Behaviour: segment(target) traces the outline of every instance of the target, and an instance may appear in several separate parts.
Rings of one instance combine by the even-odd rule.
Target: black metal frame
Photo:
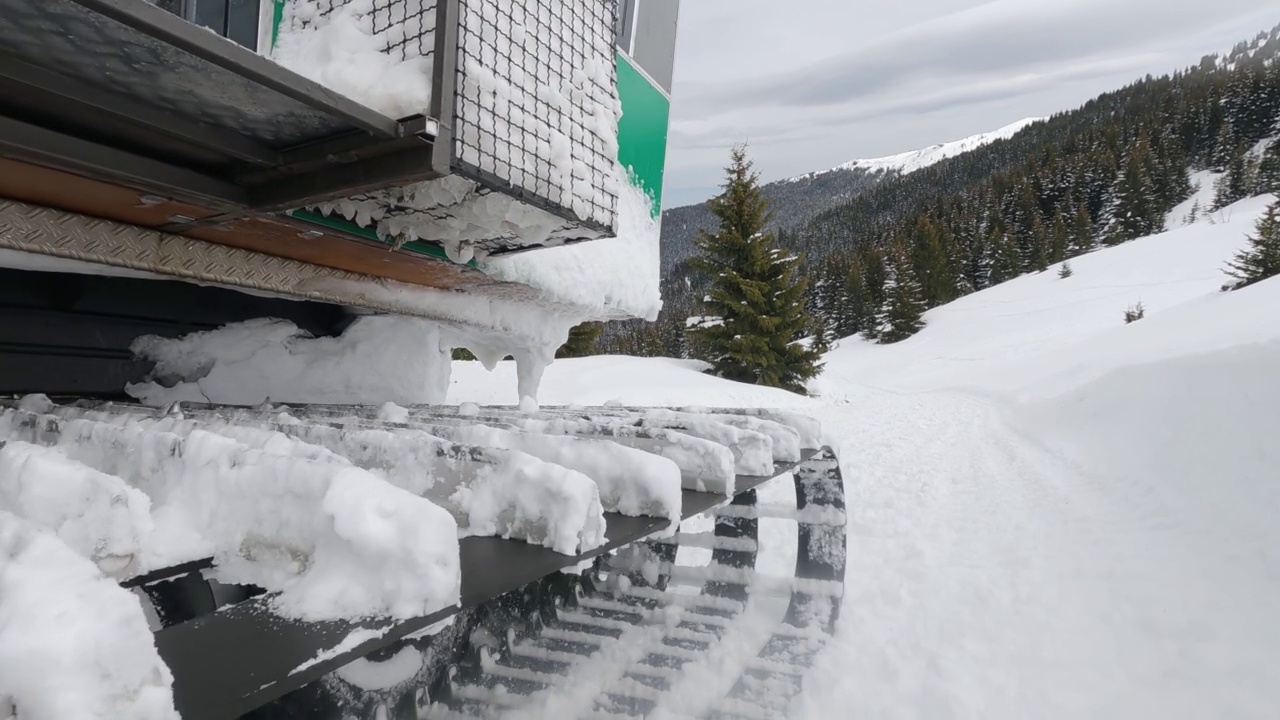
[[[253,51],[224,40],[197,25],[142,0],[64,0],[86,14],[120,24],[117,31],[158,42],[197,67],[221,69],[252,84],[256,93],[323,119],[332,131],[318,137],[300,137],[281,146],[270,146],[235,130],[154,105],[113,89],[103,88],[0,49],[0,155],[115,183],[236,214],[268,213],[325,202],[354,194],[441,177],[449,170],[437,144],[437,128],[447,128],[439,102],[431,109],[433,119],[421,115],[400,119],[389,118],[284,68]],[[8,5],[29,5],[28,0],[0,0],[0,14],[9,15]],[[437,72],[436,82],[452,83],[453,75]],[[441,33],[438,42],[447,49],[449,33]]]
[[[316,336],[339,335],[353,318],[341,307],[319,303],[260,297],[222,288],[202,286],[187,282],[0,268],[0,393],[20,395],[33,392],[126,400],[125,385],[145,379],[153,364],[135,358],[129,348],[139,335],[177,337],[259,317],[284,318]]]
[[[611,234],[613,227],[579,217],[570,209],[461,160],[454,131],[460,105],[460,0],[437,0],[433,46],[432,101],[425,114],[392,120],[145,0],[52,0],[34,5],[28,0],[0,0],[0,17],[16,18],[7,30],[0,24],[0,156],[45,166],[207,208],[213,215],[202,219],[179,218],[163,229],[180,233],[182,228],[298,209],[456,174],[477,184],[483,192],[499,192],[565,221],[561,241],[589,240]],[[95,62],[90,52],[70,65],[47,61],[38,50],[7,41],[24,33],[18,21],[42,13],[59,20],[72,16],[84,27],[105,28],[112,41],[161,48],[167,59],[162,70],[195,88],[195,108],[157,106],[142,88],[107,86],[76,70]],[[284,119],[299,117],[306,121],[268,141],[225,119],[228,104],[219,81],[238,83],[231,111],[268,105]],[[491,254],[525,250],[517,241],[499,241]],[[142,87],[161,70],[143,66],[137,81]],[[211,112],[201,112],[199,103],[207,103]]]

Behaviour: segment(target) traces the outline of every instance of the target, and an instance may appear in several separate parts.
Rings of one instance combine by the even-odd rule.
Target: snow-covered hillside
[[[871,172],[898,172],[905,175],[996,141],[1009,138],[1028,126],[1041,121],[1045,118],[1026,118],[994,131],[980,134],[959,140],[934,145],[924,148],[879,158],[852,160],[829,170],[816,172],[792,178],[792,182],[840,170],[862,169]]]
[[[1280,618],[1272,608],[1280,590],[1280,482],[1280,383],[1274,368],[1280,367],[1280,279],[1222,294],[1224,262],[1240,247],[1269,198],[1256,197],[1155,236],[1073,259],[1074,276],[1062,280],[1051,267],[930,311],[926,330],[900,344],[884,347],[849,338],[828,356],[819,399],[786,398],[823,419],[826,433],[839,449],[848,492],[850,545],[844,604],[836,640],[821,657],[792,713],[798,718],[1266,718],[1280,703]],[[548,402],[781,404],[774,392],[736,386],[696,373],[696,364],[665,360],[590,358],[553,364],[544,380]],[[495,400],[490,379],[457,365],[449,400]],[[1146,318],[1126,326],[1122,312],[1141,300]]]

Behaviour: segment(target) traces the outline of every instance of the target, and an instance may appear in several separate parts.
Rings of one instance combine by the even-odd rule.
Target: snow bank
[[[1071,260],[1076,275],[1060,280],[1052,269],[984,291],[932,311],[928,328],[902,344],[882,347],[849,340],[827,357],[826,397],[849,403],[823,410],[829,428],[844,437],[850,529],[859,536],[859,551],[849,555],[845,608],[836,639],[820,660],[792,715],[826,719],[832,707],[856,706],[873,716],[1088,717],[1268,717],[1280,700],[1275,654],[1280,632],[1272,600],[1280,590],[1274,568],[1280,565],[1280,487],[1277,483],[1280,334],[1273,317],[1280,300],[1280,278],[1223,294],[1224,268],[1271,197],[1250,199],[1184,224],[1196,199],[1171,213],[1171,231]],[[1138,300],[1148,307],[1145,319],[1125,326],[1120,312]],[[1201,206],[1213,183],[1202,174]]]
[[[325,450],[283,438],[261,449],[209,431],[187,427],[180,435],[147,418],[123,416],[109,423],[80,418],[61,418],[11,410],[0,414],[0,437],[54,446],[69,458],[120,479],[151,499],[154,528],[141,549],[139,568],[144,571],[214,555],[219,578],[226,582],[258,585],[280,593],[277,602],[280,613],[305,619],[347,618],[368,616],[417,617],[457,602],[460,590],[457,525],[449,514],[429,501],[391,485]]]
[[[0,509],[9,511],[55,533],[60,540],[81,556],[94,562],[104,573],[123,576],[136,567],[136,560],[152,530],[149,498],[120,479],[71,460],[63,452],[12,440],[0,448]]]
[[[52,532],[0,509],[0,715],[8,703],[15,705],[21,720],[104,720],[123,718],[142,720],[177,720],[172,694],[172,676],[155,649],[149,627],[138,598],[101,573],[77,551],[69,547]]]
[[[574,405],[599,406],[611,403],[632,406],[784,407],[795,408],[817,407],[812,399],[778,389],[732,382],[703,373],[706,364],[693,360],[615,356],[594,357],[558,360],[545,370],[538,398],[545,405]],[[519,399],[510,390],[516,371],[515,362],[499,362],[491,374],[478,362],[454,362],[447,398],[450,403],[470,402],[485,405],[515,405]]]
[[[1202,215],[1195,223],[1072,259],[1073,277],[1059,279],[1056,266],[1039,273],[1023,276],[927,312],[927,329],[900,343],[886,346],[871,344],[856,338],[843,340],[828,356],[827,370],[815,386],[832,398],[839,397],[839,387],[852,383],[909,391],[962,387],[975,392],[995,392],[1034,380],[1036,368],[1072,359],[1077,344],[1100,333],[1117,337],[1149,322],[1164,311],[1205,296],[1215,296],[1228,278],[1222,272],[1228,259],[1247,243],[1246,238],[1270,197],[1244,200],[1211,215]],[[1139,301],[1146,307],[1146,319],[1126,327],[1122,312]]]
[[[386,51],[392,33],[402,36],[415,34],[424,20],[420,17],[404,18],[375,34],[373,4],[365,2],[338,3],[339,7],[322,15],[319,3],[312,0],[293,0],[287,3],[271,58],[286,68],[384,114],[397,119],[428,111],[431,99],[432,59],[419,56],[403,59]]]
[[[156,362],[149,381],[128,385],[127,392],[146,404],[160,405],[175,401],[211,402],[250,405],[267,402],[358,403],[430,403],[443,401],[448,384],[451,357],[440,324],[405,316],[360,316],[340,337],[313,337],[284,320],[257,319],[175,339],[146,336],[134,341],[133,350],[138,357]]]
[[[1066,359],[1044,363],[1022,377],[1011,394],[1019,401],[1018,417],[1048,439],[1046,443],[1092,466],[1093,472],[1134,482],[1159,484],[1166,495],[1177,484],[1179,501],[1214,510],[1215,519],[1231,514],[1230,528],[1268,534],[1272,516],[1280,509],[1280,486],[1273,481],[1280,462],[1280,418],[1274,410],[1280,402],[1280,380],[1274,371],[1280,361],[1280,329],[1275,325],[1273,308],[1280,307],[1280,282],[1273,279],[1233,292],[1207,295],[1125,327],[1124,331],[1099,334],[1079,344]]]

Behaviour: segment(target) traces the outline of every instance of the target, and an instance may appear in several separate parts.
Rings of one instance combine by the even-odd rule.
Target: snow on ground
[[[1123,324],[1123,311],[1141,301],[1149,321],[1162,312],[1191,301],[1217,302],[1220,288],[1230,279],[1222,273],[1227,259],[1242,246],[1256,219],[1268,203],[1267,197],[1238,202],[1191,225],[1072,259],[1073,277],[1060,279],[1057,265],[963,298],[926,313],[927,331],[896,345],[882,346],[847,338],[827,358],[830,369],[815,387],[822,392],[852,383],[876,384],[911,391],[962,387],[984,391],[1006,389],[1016,382],[1012,375],[1024,376],[1051,361],[1066,366],[1078,364],[1073,355],[1060,353],[1097,334],[1116,339],[1135,330]],[[1107,359],[1099,358],[1097,367],[1106,368]]]
[[[1280,329],[1274,321],[1280,278],[1232,293],[1219,293],[1225,261],[1239,248],[1268,199],[1256,197],[1156,236],[1073,259],[1074,276],[1061,280],[1055,269],[1013,281],[931,311],[924,332],[893,347],[848,340],[828,355],[818,401],[727,383],[698,373],[698,363],[663,359],[599,358],[556,362],[544,376],[544,403],[788,405],[819,416],[840,454],[847,486],[850,534],[845,602],[834,643],[826,649],[791,712],[797,718],[1271,718],[1280,702],[1280,621],[1272,608],[1280,590],[1280,483],[1279,405]],[[511,403],[505,364],[491,377],[473,364],[456,364],[448,399]],[[1125,326],[1122,311],[1141,300],[1147,318]]]
[[[1280,359],[1280,334],[1271,318],[1280,296],[1277,280],[1231,294],[1217,293],[1224,265],[1268,199],[1245,201],[1223,211],[1230,221],[1199,224],[1072,261],[1077,275],[1063,281],[1050,271],[972,296],[930,313],[931,327],[913,340],[890,349],[851,343],[833,353],[826,387],[850,406],[827,419],[847,436],[842,455],[851,493],[849,587],[840,639],[814,677],[796,712],[806,718],[831,717],[831,707],[858,707],[858,717],[1269,717],[1280,700],[1280,623],[1270,608],[1279,589],[1280,539],[1273,521],[1280,505],[1277,405],[1280,389],[1272,370]],[[1147,318],[1126,327],[1119,317],[1124,305],[1140,298],[1149,306]]]
[[[761,406],[776,407],[816,407],[812,400],[780,390],[740,384],[702,374],[699,369],[705,365],[697,361],[662,358],[640,358],[621,356],[598,356],[586,358],[556,361],[545,371],[539,395],[540,403],[548,405],[578,404],[583,405],[620,404],[630,406],[688,405],[715,407]],[[478,362],[454,362],[447,402],[453,404],[467,402],[482,404],[517,405],[514,379],[517,370],[513,361],[504,361],[491,373]]]

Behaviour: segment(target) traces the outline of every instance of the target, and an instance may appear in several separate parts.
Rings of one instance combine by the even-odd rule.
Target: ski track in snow
[[[1259,556],[1228,569],[1220,563],[1214,539],[1231,542],[1232,528],[1220,528],[1215,539],[1189,527],[1155,481],[1127,486],[1093,475],[1009,426],[1005,410],[986,400],[954,393],[899,394],[854,386],[846,394],[847,405],[820,413],[828,432],[840,438],[850,517],[846,597],[835,643],[817,663],[795,708],[798,718],[1267,717],[1280,699],[1273,650],[1280,638],[1263,578],[1273,574]]]

